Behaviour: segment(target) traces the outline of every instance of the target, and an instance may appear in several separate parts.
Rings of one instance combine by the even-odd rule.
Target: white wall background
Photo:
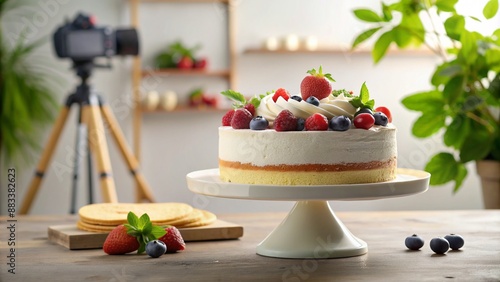
[[[321,65],[338,80],[333,87],[357,90],[365,80],[378,105],[384,104],[391,109],[398,132],[399,167],[422,169],[430,156],[443,149],[439,136],[423,140],[411,137],[411,125],[418,115],[404,109],[400,103],[401,99],[408,94],[429,88],[429,79],[437,59],[428,55],[390,55],[377,66],[373,65],[370,55],[328,54],[242,54],[246,48],[258,47],[266,36],[284,36],[291,33],[301,36],[316,35],[322,45],[346,47],[365,26],[354,18],[351,12],[355,7],[378,6],[378,1],[288,1],[236,0],[238,61],[238,90],[247,94],[262,93],[282,86],[296,93],[306,70]],[[145,114],[142,123],[142,170],[158,202],[175,201],[184,202],[219,213],[230,212],[287,211],[293,203],[209,198],[193,194],[186,188],[185,175],[192,171],[217,167],[217,131],[222,113],[201,113]],[[199,54],[210,57],[209,68],[220,69],[227,65],[226,27],[225,7],[218,4],[143,3],[140,12],[141,27],[140,32],[143,63],[145,67],[151,66],[154,56],[173,40],[182,39],[187,45],[204,44]],[[72,18],[79,10],[95,14],[101,25],[125,26],[130,23],[128,2],[124,0],[97,1],[39,0],[33,2],[30,17],[19,13],[10,19],[12,24],[4,26],[13,36],[27,26],[31,40],[52,33],[67,17]],[[479,181],[471,164],[463,189],[454,196],[451,185],[431,188],[424,194],[401,198],[369,201],[331,202],[335,210],[411,210],[434,209],[481,209],[482,205]],[[69,212],[69,203],[75,139],[76,109],[73,109],[31,211],[36,214],[63,214]],[[112,70],[96,70],[91,81],[111,106],[130,145],[132,141],[132,111],[130,84],[131,58],[114,58]],[[224,81],[216,79],[184,79],[165,77],[149,79],[142,86],[144,90],[161,90],[171,89],[183,94],[199,85],[211,92],[217,93],[228,87]],[[77,80],[70,68],[70,62],[55,58],[51,40],[36,52],[35,57],[45,59],[54,69],[55,74],[64,78],[56,94],[60,101],[76,87]],[[121,202],[134,202],[134,183],[110,135],[107,135],[118,197]],[[19,207],[35,169],[34,165],[17,169],[17,197]],[[86,205],[87,170],[81,169],[78,194],[78,206]],[[5,172],[8,166],[2,165],[2,198],[0,205],[2,214],[6,213],[5,189]],[[471,0],[462,0],[460,5],[466,8],[483,6]],[[481,9],[469,9],[472,15],[480,16]],[[101,201],[99,187],[96,183],[97,200]],[[498,16],[492,27],[499,26]],[[50,128],[41,143],[45,144]]]

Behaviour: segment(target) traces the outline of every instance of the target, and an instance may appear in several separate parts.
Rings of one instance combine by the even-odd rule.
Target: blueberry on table
[[[153,258],[157,258],[161,256],[166,252],[167,248],[164,242],[163,242],[159,240],[155,240],[148,242],[148,244],[146,246],[146,252],[149,256]]]
[[[306,101],[306,102],[315,106],[319,106],[320,102],[319,99],[313,96],[311,96],[307,98]]]
[[[331,119],[329,123],[329,127],[334,131],[344,131],[348,130],[351,126],[351,121],[348,117],[344,116],[336,116]]]
[[[381,112],[375,112],[373,115],[375,119],[375,125],[387,126],[386,125],[388,124],[388,120],[387,116],[383,113]]]
[[[450,234],[443,237],[449,242],[451,250],[457,250],[463,247],[465,242],[464,241],[463,237],[457,234]]]
[[[430,248],[437,254],[443,254],[447,252],[449,250],[450,246],[449,242],[444,238],[440,237],[436,237],[438,238],[433,238],[430,242]]]
[[[415,234],[413,234],[413,235],[406,238],[405,240],[405,244],[408,249],[413,250],[418,250],[424,245],[424,241],[422,238]]]

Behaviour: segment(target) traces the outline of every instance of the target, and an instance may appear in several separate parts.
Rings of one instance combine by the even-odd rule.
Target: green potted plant
[[[29,56],[44,40],[26,44],[22,34],[15,43],[11,44],[7,37],[5,30],[0,28],[0,151],[4,164],[11,166],[28,164],[32,159],[33,153],[40,149],[40,138],[46,125],[50,124],[57,108],[57,104],[47,78],[46,69],[37,68],[35,63],[31,61]],[[2,22],[1,27],[9,19],[7,11],[21,7],[19,3],[12,3],[15,1],[0,0],[0,18]]]
[[[441,185],[454,180],[454,192],[458,191],[468,173],[465,164],[475,161],[478,173],[482,178],[485,208],[500,208],[500,29],[495,30],[492,34],[486,35],[467,29],[466,21],[480,21],[492,19],[498,11],[498,0],[489,0],[484,7],[482,18],[460,14],[455,7],[458,0],[400,0],[389,4],[381,3],[380,12],[363,8],[354,10],[355,18],[373,25],[355,37],[352,47],[357,48],[363,42],[372,37],[375,43],[371,52],[375,64],[385,56],[391,45],[401,49],[424,45],[442,59],[431,76],[431,89],[409,95],[402,100],[402,104],[409,110],[420,112],[420,117],[413,123],[412,134],[419,138],[427,138],[439,132],[443,133],[442,141],[449,150],[433,155],[424,169],[432,174],[430,185]]]

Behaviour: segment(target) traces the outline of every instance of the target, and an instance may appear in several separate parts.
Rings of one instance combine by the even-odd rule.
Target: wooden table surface
[[[237,240],[215,241],[188,243],[185,252],[165,255],[155,260],[145,255],[108,256],[100,249],[71,251],[47,240],[47,226],[74,223],[76,218],[72,216],[17,216],[15,224],[15,232],[11,233],[8,228],[10,223],[5,217],[0,218],[0,281],[202,281],[488,281],[500,281],[500,210],[476,210],[469,211],[360,212],[342,212],[336,213],[353,234],[367,242],[369,250],[367,254],[356,257],[336,259],[279,259],[260,256],[255,253],[256,245],[286,217],[285,213],[263,213],[218,215],[221,219],[243,225],[245,229],[243,238]],[[433,237],[442,236],[450,233],[461,234],[465,239],[465,245],[461,251],[451,251],[444,255],[436,255],[430,250],[429,243]],[[404,239],[416,232],[425,239],[425,246],[419,251],[408,251],[404,245]],[[8,273],[9,252],[8,237],[15,235],[15,274]]]

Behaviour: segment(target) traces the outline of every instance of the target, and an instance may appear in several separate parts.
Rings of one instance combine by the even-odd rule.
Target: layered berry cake
[[[223,91],[223,95],[233,100],[235,109],[227,112],[222,119],[222,125],[219,129],[219,162],[220,178],[227,182],[249,184],[286,185],[323,185],[368,183],[388,181],[395,178],[397,153],[396,138],[396,129],[392,124],[391,112],[385,107],[375,107],[375,101],[370,99],[367,87],[364,83],[356,96],[352,91],[340,90],[332,90],[331,82],[334,81],[330,74],[323,73],[321,66],[318,70],[312,69],[302,81],[300,87],[300,95],[290,95],[286,89],[281,88],[266,94],[256,96],[248,100],[240,93],[231,90]]]

